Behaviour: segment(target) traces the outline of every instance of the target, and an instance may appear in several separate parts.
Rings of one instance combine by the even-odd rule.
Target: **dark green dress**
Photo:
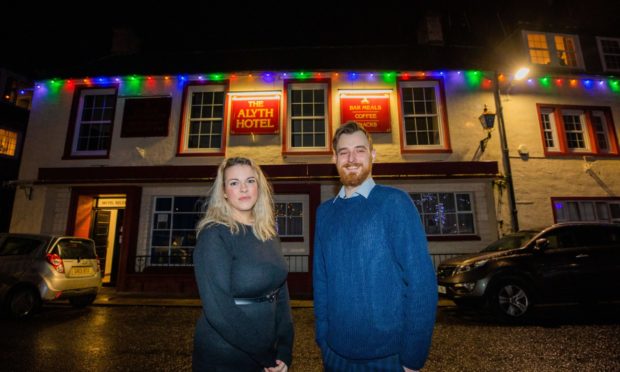
[[[195,275],[203,307],[203,311],[196,325],[192,363],[194,371],[260,371],[265,367],[275,366],[276,359],[280,359],[290,366],[292,357],[293,329],[287,285],[287,265],[281,253],[279,238],[262,242],[255,237],[250,226],[244,226],[238,234],[232,235],[228,227],[218,224],[213,224],[200,231],[194,254]],[[254,303],[245,305],[235,305],[234,298],[256,298],[267,294],[281,286],[278,301]]]

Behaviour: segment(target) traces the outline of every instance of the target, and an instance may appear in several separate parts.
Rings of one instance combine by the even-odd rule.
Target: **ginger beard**
[[[340,178],[341,182],[344,186],[351,187],[356,187],[362,184],[370,174],[372,169],[372,163],[373,162],[369,161],[368,166],[364,167],[363,163],[347,163],[337,168]]]

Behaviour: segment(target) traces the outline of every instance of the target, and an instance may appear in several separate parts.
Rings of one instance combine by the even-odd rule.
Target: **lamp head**
[[[483,128],[483,130],[487,130],[489,131],[493,129],[494,125],[495,117],[495,113],[493,113],[489,112],[486,105],[484,105],[483,113],[479,116],[479,120]]]

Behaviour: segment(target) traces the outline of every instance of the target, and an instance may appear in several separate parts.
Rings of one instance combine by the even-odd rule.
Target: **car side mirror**
[[[541,239],[537,239],[534,246],[536,250],[541,251],[548,247],[549,243],[549,241],[545,238],[539,238]]]

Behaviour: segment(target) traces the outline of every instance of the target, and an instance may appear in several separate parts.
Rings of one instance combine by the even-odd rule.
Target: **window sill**
[[[430,241],[480,241],[481,237],[477,235],[445,235],[441,236],[431,235],[432,236],[427,236],[427,240]]]

